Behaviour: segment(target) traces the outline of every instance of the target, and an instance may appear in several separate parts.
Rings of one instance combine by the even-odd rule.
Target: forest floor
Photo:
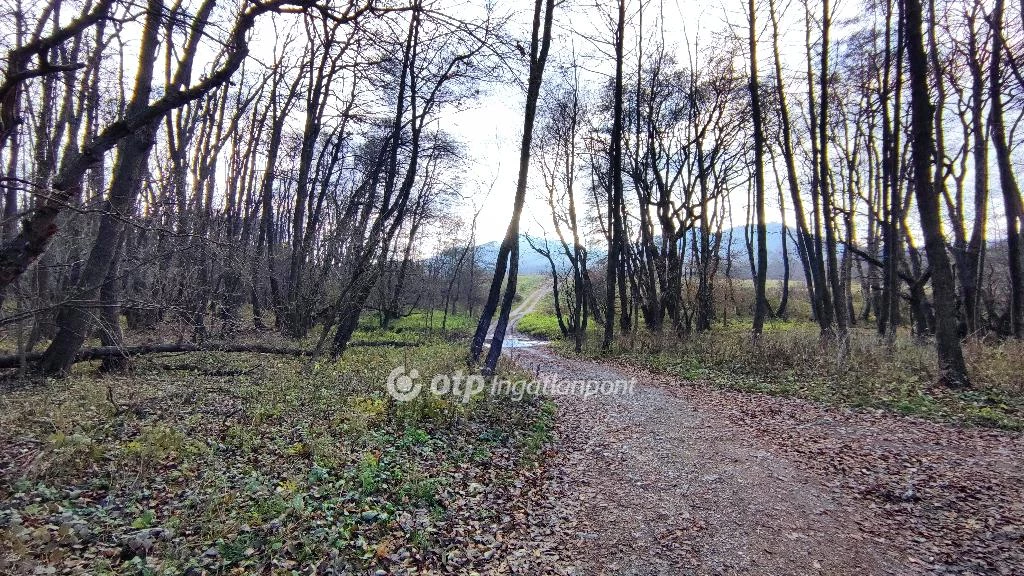
[[[818,402],[743,391],[729,391],[619,363],[563,357],[550,347],[537,345],[513,350],[517,363],[534,375],[556,379],[616,381],[635,378],[632,394],[557,396],[556,443],[546,474],[547,499],[555,504],[558,541],[546,550],[553,571],[562,573],[641,575],[670,574],[1024,574],[1024,435],[1016,432],[936,422],[869,409],[830,406]]]
[[[101,374],[94,363],[79,363],[70,378],[54,381],[6,381],[0,391],[0,574],[562,574],[1024,574],[1024,436],[1019,432],[903,416],[884,411],[712,386],[706,382],[615,360],[570,358],[515,331],[515,323],[541,302],[539,287],[516,306],[500,372],[503,377],[616,381],[636,379],[631,394],[519,397],[481,394],[464,403],[450,396],[422,394],[413,402],[395,402],[383,385],[395,367],[417,368],[423,381],[465,370],[465,343],[474,324],[467,318],[449,318],[461,331],[424,336],[425,316],[410,317],[386,334],[368,325],[366,339],[406,339],[418,346],[353,348],[338,362],[255,354],[193,353],[139,357],[131,373]]]
[[[464,370],[465,334],[452,342],[435,336],[414,347],[354,348],[337,362],[257,354],[194,353],[138,357],[131,373],[101,374],[94,363],[79,363],[70,377],[51,381],[7,381],[0,389],[0,574],[168,575],[239,574],[384,574],[532,573],[522,566],[534,563],[525,508],[543,497],[541,478],[554,405],[545,400],[482,396],[464,404],[455,398],[423,394],[411,402],[394,402],[385,391],[385,380],[397,365],[419,370],[423,379]]]

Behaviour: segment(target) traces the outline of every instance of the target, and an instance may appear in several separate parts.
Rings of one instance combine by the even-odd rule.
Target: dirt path
[[[510,314],[510,325],[513,331],[516,324],[521,318],[531,311],[548,295],[551,288],[551,283],[543,283],[527,296],[523,300],[520,304],[513,309]]]
[[[580,560],[578,569],[581,574],[653,575],[658,574],[906,574],[914,571],[903,563],[907,557],[887,543],[875,541],[859,528],[872,520],[867,509],[828,491],[820,482],[721,417],[693,404],[682,394],[638,380],[631,395],[558,397],[560,448],[553,474],[557,491],[576,502],[574,530],[562,544],[566,556]],[[597,363],[560,358],[541,346],[519,351],[519,361],[533,372],[573,379],[628,379],[631,375]]]
[[[521,342],[533,343],[533,341],[516,331],[516,326],[519,320],[534,309],[549,293],[551,286],[549,283],[543,283],[526,296],[521,302],[510,311],[509,320],[505,342],[505,349],[518,347]],[[490,341],[494,333],[494,326],[492,325],[486,337],[487,341]]]
[[[564,358],[543,345],[525,345],[512,351],[513,359],[534,374],[559,379],[636,380],[632,395],[558,396],[557,452],[551,457],[546,501],[535,514],[537,556],[547,559],[542,569],[565,574],[667,575],[672,574],[1024,574],[1024,505],[1022,501],[1024,440],[1020,434],[980,429],[965,429],[876,412],[844,410],[792,399],[717,390],[611,364]],[[541,570],[534,563],[526,574]]]

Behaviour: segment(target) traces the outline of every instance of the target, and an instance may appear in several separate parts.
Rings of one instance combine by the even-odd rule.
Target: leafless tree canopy
[[[589,324],[600,325],[606,350],[620,332],[671,330],[681,337],[737,315],[752,317],[755,343],[768,319],[804,314],[819,325],[823,339],[843,345],[852,326],[870,322],[885,341],[906,325],[923,341],[934,336],[946,384],[969,386],[959,342],[966,337],[1024,336],[1019,133],[1024,77],[1022,6],[999,0],[870,0],[839,13],[831,2],[752,1],[724,7],[724,31],[699,35],[673,28],[662,8],[624,0],[595,6],[538,0],[526,10],[530,37],[517,39],[509,18],[481,5],[469,11],[437,0],[124,2],[117,0],[59,1],[5,4],[0,116],[0,185],[3,189],[0,323],[13,349],[45,373],[65,374],[89,339],[114,348],[145,338],[195,345],[273,331],[309,343],[311,353],[341,354],[369,314],[385,326],[416,308],[468,312],[479,320],[468,358],[476,363],[491,337],[488,371],[497,363],[519,278],[521,216],[531,194],[543,208],[533,217],[547,237],[530,240],[551,271],[559,329],[581,348]],[[511,220],[492,267],[477,259],[475,221],[464,208],[478,191],[462,176],[473,153],[446,128],[445,115],[472,105],[495,80],[525,89],[525,112]],[[753,302],[737,302],[734,279],[753,280]],[[780,290],[767,290],[769,277],[781,280]],[[106,356],[107,369],[126,359]]]

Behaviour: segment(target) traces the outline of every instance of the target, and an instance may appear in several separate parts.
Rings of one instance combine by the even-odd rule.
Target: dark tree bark
[[[831,29],[831,8],[829,0],[822,0],[822,44],[820,62],[820,114],[818,118],[819,173],[818,178],[822,222],[825,238],[825,254],[833,308],[833,313],[839,338],[845,343],[848,329],[848,312],[844,286],[841,280],[838,258],[838,244],[836,238],[836,226],[834,214],[835,195],[829,162],[829,133],[831,86],[829,66],[830,33]]]
[[[811,35],[811,18],[809,4],[805,11],[805,38],[807,81],[807,103],[809,122],[809,134],[811,146],[811,162],[812,168],[811,181],[813,226],[810,231],[808,256],[812,267],[815,286],[814,291],[817,300],[816,313],[822,336],[827,336],[834,328],[834,312],[827,274],[824,252],[822,248],[822,235],[821,230],[823,190],[827,192],[827,187],[823,188],[821,181],[821,168],[819,133],[820,126],[815,102],[814,77]],[[826,164],[824,171],[827,176],[828,170]]]
[[[983,40],[979,43],[978,16],[981,7],[975,4],[969,23],[967,59],[971,74],[971,113],[970,128],[972,133],[971,150],[973,161],[973,204],[975,213],[970,236],[960,262],[959,277],[963,287],[964,312],[968,333],[975,334],[981,326],[979,309],[980,305],[980,287],[984,265],[985,237],[989,191],[989,172],[988,141],[985,128],[984,105],[985,81],[980,52]]]
[[[532,249],[546,259],[549,265],[552,281],[552,289],[553,305],[560,332],[563,337],[568,335],[569,331],[566,324],[561,307],[559,284],[559,276],[557,267],[551,249],[548,245],[546,238],[543,247],[538,244],[527,234],[525,238]]]
[[[764,159],[765,140],[759,88],[757,53],[756,0],[748,0],[749,17],[748,36],[750,76],[749,82],[750,102],[754,141],[754,203],[756,214],[756,234],[757,254],[755,285],[755,300],[752,332],[755,340],[761,336],[768,311],[766,292],[767,270],[767,239],[765,205]]]
[[[942,228],[938,190],[934,189],[932,176],[934,148],[933,131],[933,113],[928,90],[928,63],[922,31],[923,18],[921,0],[903,0],[907,55],[911,92],[913,182],[929,265],[932,271],[931,280],[935,314],[935,333],[941,383],[952,388],[966,388],[970,385],[957,328],[955,298],[955,286]]]
[[[989,119],[992,130],[992,140],[995,151],[1005,211],[1007,245],[1010,291],[1010,302],[1009,311],[1011,336],[1018,339],[1024,337],[1024,271],[1022,271],[1021,225],[1024,220],[1024,206],[1022,202],[1020,188],[1015,175],[1003,114],[1003,90],[1001,74],[1004,53],[1006,49],[1003,37],[1003,22],[1004,0],[995,0],[995,4],[991,17],[991,24],[993,32],[990,77],[990,112]]]
[[[21,121],[20,114],[21,93],[26,82],[34,78],[50,76],[83,68],[85,64],[56,65],[49,62],[48,53],[70,39],[78,37],[82,32],[106,18],[113,4],[113,0],[101,0],[88,12],[84,12],[64,26],[58,28],[48,36],[35,38],[23,44],[19,43],[7,54],[7,68],[4,74],[4,81],[0,85],[0,150],[4,147]],[[37,68],[28,68],[33,56],[40,60]],[[21,31],[15,33],[20,37]]]
[[[894,50],[891,44],[892,13],[891,4],[886,4],[885,55],[881,95],[883,119],[882,149],[883,221],[883,280],[882,301],[878,316],[878,330],[890,344],[894,342],[900,321],[899,268],[903,255],[902,225],[904,218],[901,170],[900,139],[902,132],[902,92],[904,41],[903,4],[899,2],[899,13],[897,19],[897,42]],[[895,70],[892,71],[892,52],[896,53]],[[893,101],[891,118],[890,113],[890,95]]]
[[[155,139],[156,124],[156,119],[122,140],[118,147],[118,154],[108,198],[103,204],[100,223],[93,246],[76,287],[81,304],[73,304],[62,308],[58,314],[58,331],[40,362],[39,368],[43,373],[57,375],[65,374],[70,370],[76,354],[88,336],[94,312],[90,307],[94,305],[115,261],[125,220],[131,215],[137,197]],[[149,104],[164,7],[161,0],[149,0],[140,51],[139,61],[132,99],[126,108],[129,115],[139,115]]]
[[[535,0],[531,45],[529,53],[530,63],[523,131],[521,143],[519,169],[511,219],[497,256],[495,268],[487,298],[470,347],[469,360],[473,364],[479,360],[491,322],[500,302],[501,308],[484,368],[485,372],[492,373],[499,358],[518,280],[519,223],[525,199],[533,133],[533,128],[544,70],[550,46],[555,0]],[[502,298],[501,293],[502,286],[505,282],[506,272],[509,278]]]
[[[101,309],[99,313],[100,335],[101,344],[105,347],[123,347],[124,337],[120,322],[121,314],[120,300],[122,293],[121,287],[122,282],[118,275],[118,264],[121,259],[126,241],[127,234],[121,233],[113,259],[100,292],[100,303]],[[114,356],[103,359],[102,370],[107,372],[127,370],[131,365],[129,358],[124,356]]]
[[[168,112],[198,99],[227,82],[248,56],[249,34],[260,16],[269,12],[279,12],[287,8],[310,9],[317,6],[317,0],[273,0],[250,7],[240,14],[225,43],[225,57],[219,68],[204,76],[202,80],[189,87],[177,86],[138,111],[108,125],[83,149],[65,158],[51,185],[52,193],[23,220],[21,230],[16,237],[4,243],[0,250],[0,291],[4,290],[25,272],[28,268],[46,249],[50,240],[57,231],[57,218],[80,192],[82,178],[88,170],[101,161],[105,153],[117,146],[121,141],[158,121]],[[332,14],[332,19],[350,23],[375,7],[369,4],[356,7],[350,4],[343,10]]]
[[[613,100],[613,120],[610,138],[610,161],[609,166],[611,185],[609,189],[608,207],[609,243],[605,281],[606,294],[605,303],[606,310],[602,350],[606,351],[611,348],[614,338],[614,325],[616,286],[619,271],[622,246],[624,242],[622,215],[623,193],[622,164],[623,98],[623,65],[625,14],[625,0],[618,0],[618,14],[614,47],[616,62],[616,67]],[[628,314],[628,310],[622,309],[620,314]]]

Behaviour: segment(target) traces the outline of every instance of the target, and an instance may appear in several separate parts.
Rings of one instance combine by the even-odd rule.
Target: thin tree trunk
[[[1004,0],[997,0],[991,17],[993,32],[990,78],[990,121],[992,129],[992,139],[998,167],[1005,211],[1010,290],[1010,334],[1017,339],[1024,337],[1024,270],[1022,272],[1021,221],[1024,216],[1020,188],[1015,176],[1003,115],[1001,70],[1004,48],[1003,33],[1003,22]]]
[[[829,107],[831,90],[830,85],[829,58],[831,19],[831,8],[829,0],[822,0],[822,45],[820,63],[820,114],[818,119],[819,141],[819,172],[818,181],[825,240],[825,256],[831,290],[831,297],[838,336],[845,346],[848,327],[846,299],[840,275],[834,213],[834,191],[829,163]]]
[[[623,201],[622,158],[621,146],[623,125],[623,71],[625,0],[619,0],[615,42],[616,67],[614,88],[613,119],[611,132],[609,174],[611,182],[608,206],[609,245],[606,275],[606,309],[602,351],[610,350],[614,337],[614,324],[616,285],[621,248],[624,241],[621,206]],[[628,310],[622,309],[619,313],[627,315]]]
[[[748,37],[750,56],[750,74],[749,85],[754,141],[754,200],[756,215],[757,265],[755,280],[755,302],[752,332],[755,340],[761,336],[767,314],[766,282],[767,278],[767,238],[765,206],[764,159],[764,135],[759,88],[757,54],[756,5],[755,0],[748,0],[749,18]]]
[[[122,232],[118,241],[114,257],[100,292],[100,342],[105,347],[121,347],[125,344],[120,322],[121,314],[120,300],[121,296],[121,281],[118,277],[118,268],[127,240],[127,234]],[[103,359],[102,370],[106,372],[126,370],[131,367],[130,359],[124,356],[112,356]]]
[[[489,292],[470,349],[469,360],[473,363],[478,362],[493,317],[498,308],[500,291],[507,271],[508,281],[504,296],[501,300],[501,308],[484,369],[487,373],[493,373],[500,355],[508,320],[515,294],[518,278],[519,221],[525,200],[534,122],[544,70],[550,46],[555,0],[535,0],[532,39],[530,50],[530,68],[520,154],[519,170],[511,220],[498,254]]]
[[[813,226],[808,242],[808,256],[812,266],[814,281],[814,290],[817,301],[816,306],[818,321],[822,336],[827,336],[833,327],[834,315],[829,287],[826,278],[826,267],[822,248],[821,219],[821,197],[819,136],[818,113],[815,106],[814,73],[812,64],[811,19],[809,7],[805,11],[805,39],[808,101],[807,105],[810,124],[809,136],[811,145],[812,167],[811,181]],[[795,178],[795,170],[790,176]]]

